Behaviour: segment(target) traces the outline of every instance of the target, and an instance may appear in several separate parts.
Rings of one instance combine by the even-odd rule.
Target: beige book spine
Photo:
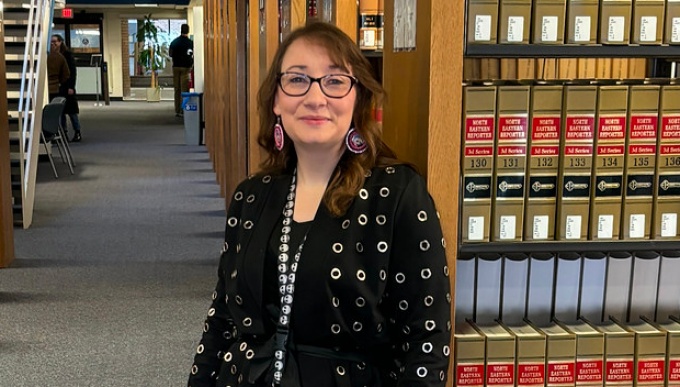
[[[653,197],[655,184],[658,125],[659,94],[660,90],[659,86],[635,85],[630,87],[628,127],[628,134],[626,146],[625,171],[625,186],[622,213],[622,239],[631,240],[636,240],[650,239],[652,219]]]
[[[475,86],[469,86],[464,89],[463,146],[462,172],[464,184],[462,218],[462,242],[488,242],[490,238],[492,178],[494,158],[496,99],[496,86],[485,87]]]
[[[498,42],[502,44],[528,44],[530,41],[532,0],[501,0],[499,10],[499,19]]]
[[[661,96],[659,143],[656,165],[656,181],[653,205],[653,219],[652,234],[655,239],[675,240],[680,239],[680,107],[677,102],[680,98],[680,85],[667,85],[662,87]]]

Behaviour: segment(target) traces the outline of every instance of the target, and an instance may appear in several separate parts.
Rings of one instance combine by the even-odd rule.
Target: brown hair
[[[352,73],[358,80],[356,86],[356,99],[353,115],[353,124],[356,131],[360,134],[367,144],[367,150],[359,155],[346,151],[341,158],[332,176],[322,200],[332,215],[339,216],[345,213],[354,198],[364,183],[367,173],[374,167],[380,165],[391,165],[399,163],[394,153],[382,140],[380,128],[373,116],[373,109],[382,105],[385,95],[383,88],[376,79],[371,65],[361,52],[357,44],[337,27],[327,23],[315,22],[294,31],[281,43],[275,55],[267,76],[259,89],[258,104],[260,123],[258,143],[266,151],[266,157],[261,166],[264,171],[275,174],[293,170],[297,160],[295,150],[289,137],[285,135],[284,148],[279,152],[274,145],[273,128],[277,118],[273,111],[274,102],[278,87],[278,78],[284,56],[292,43],[301,38],[326,49],[331,60],[342,69]]]

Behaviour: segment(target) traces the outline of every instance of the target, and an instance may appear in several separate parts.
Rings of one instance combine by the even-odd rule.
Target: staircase
[[[46,55],[51,13],[49,0],[4,0],[1,18],[4,35],[7,87],[8,113],[10,136],[11,180],[14,224],[27,229],[32,221],[35,187],[40,138],[42,109],[46,99]]]

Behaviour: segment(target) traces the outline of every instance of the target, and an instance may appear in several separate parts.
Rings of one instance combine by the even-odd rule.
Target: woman
[[[74,132],[71,142],[77,142],[81,141],[81,128],[78,115],[79,113],[79,107],[75,89],[77,74],[77,70],[74,57],[66,45],[62,36],[58,34],[51,36],[51,41],[65,58],[69,68],[70,76],[66,82],[60,86],[60,95],[66,98],[66,103],[64,109],[64,114],[62,117],[62,123],[65,133],[67,133],[66,116],[69,115]]]
[[[384,144],[371,111],[384,94],[356,43],[334,26],[318,22],[293,32],[280,46],[258,96],[261,122],[259,142],[268,154],[263,173],[246,180],[237,187],[228,211],[225,241],[218,272],[219,278],[189,380],[189,386],[273,386],[295,387],[366,386],[444,386],[450,350],[450,292],[442,235],[436,211],[422,179],[412,168],[397,161],[392,151]]]

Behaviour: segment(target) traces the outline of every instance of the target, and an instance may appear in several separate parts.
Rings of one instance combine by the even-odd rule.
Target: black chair
[[[48,143],[56,143],[58,150],[63,162],[67,164],[71,173],[74,174],[74,167],[75,165],[66,136],[61,125],[61,118],[65,105],[66,99],[62,97],[55,97],[51,102],[43,107],[42,116],[42,130],[41,134],[44,145],[56,179],[58,175],[50,149],[48,149]]]

